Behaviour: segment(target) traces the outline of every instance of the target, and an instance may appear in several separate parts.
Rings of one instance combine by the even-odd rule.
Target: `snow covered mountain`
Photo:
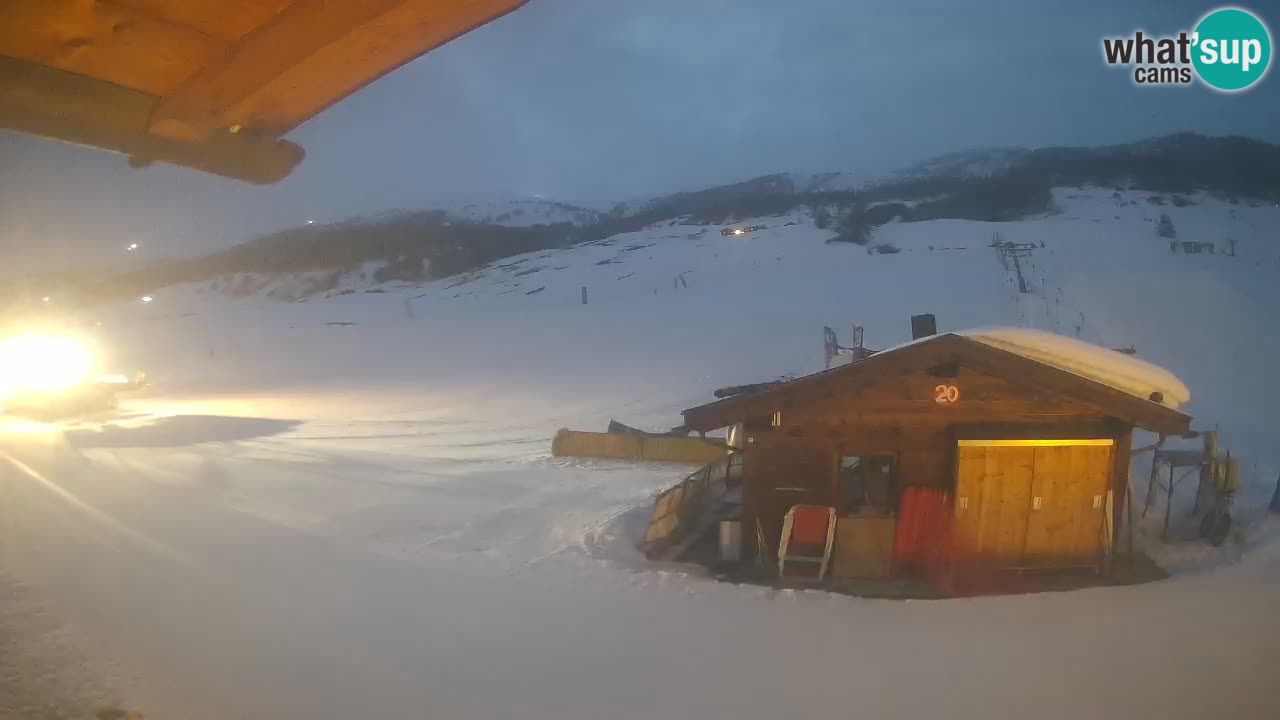
[[[893,173],[889,179],[900,180],[943,177],[970,178],[989,178],[1007,175],[1023,165],[1032,151],[1024,148],[993,148],[966,151],[942,155]]]
[[[331,291],[359,289],[388,280],[416,281],[468,272],[529,251],[553,250],[672,223],[719,224],[767,216],[777,217],[818,208],[840,221],[856,210],[856,225],[877,226],[890,221],[913,222],[947,219],[1006,221],[1038,217],[1055,211],[1050,189],[1090,185],[1144,191],[1177,202],[1187,194],[1206,193],[1235,204],[1280,202],[1280,147],[1241,138],[1218,138],[1181,134],[1116,146],[1088,148],[991,149],[949,154],[873,181],[845,171],[815,174],[780,173],[719,186],[615,204],[607,213],[540,198],[454,203],[450,209],[394,212],[327,225],[308,225],[279,232],[209,256],[170,263],[110,278],[96,291],[99,297],[133,297],[169,285],[200,280],[237,295],[253,291],[291,300]]]
[[[890,172],[882,176],[874,176],[853,171],[839,171],[816,173],[790,173],[797,192],[808,193],[824,193],[857,191],[880,185],[939,178],[992,178],[1006,176],[1021,166],[1033,151],[1025,148],[989,148],[968,150],[937,156]]]
[[[1089,147],[1001,147],[965,150],[934,157],[876,178],[861,177],[856,173],[827,173],[808,176],[796,175],[796,187],[815,192],[862,190],[883,185],[894,186],[938,179],[987,180],[1016,176],[1023,179],[1033,178],[1053,184],[1118,184],[1156,190],[1187,191],[1198,188],[1224,192],[1249,192],[1274,198],[1280,191],[1276,173],[1280,158],[1280,147],[1245,138],[1204,136],[1193,133],[1179,133],[1130,143]]]
[[[444,200],[429,200],[424,203],[424,209],[403,209],[389,210],[358,218],[352,218],[347,221],[365,224],[395,222],[406,217],[427,215],[446,223],[468,223],[517,228],[558,224],[591,225],[601,221],[605,214],[592,208],[539,196],[519,197],[478,197]],[[343,222],[332,223],[341,227]]]
[[[868,175],[845,171],[828,172],[804,174],[792,172],[791,176],[798,193],[843,192],[855,191],[866,187],[872,180]]]
[[[601,221],[603,214],[599,211],[577,205],[545,199],[540,197],[498,200],[480,200],[455,204],[444,210],[450,217],[480,224],[490,224],[514,227],[561,224],[590,225]]]

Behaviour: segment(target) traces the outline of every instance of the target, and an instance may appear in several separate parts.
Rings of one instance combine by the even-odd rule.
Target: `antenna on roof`
[[[832,361],[837,355],[840,348],[837,337],[834,330],[828,326],[824,326],[824,368],[830,369]]]
[[[876,351],[866,349],[864,345],[864,329],[862,325],[852,324],[852,346],[840,346],[834,330],[828,326],[824,326],[824,367],[829,369],[835,365],[841,365],[866,358],[875,353]]]

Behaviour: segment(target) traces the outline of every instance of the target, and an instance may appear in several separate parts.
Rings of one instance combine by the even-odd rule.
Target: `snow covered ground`
[[[1278,716],[1280,533],[1263,511],[1280,466],[1269,409],[1280,401],[1272,370],[1280,356],[1274,325],[1280,208],[1225,205],[1208,198],[1186,208],[1151,206],[1142,195],[1087,189],[1058,192],[1059,215],[1014,223],[935,222],[884,226],[874,239],[902,250],[886,256],[833,244],[802,215],[750,221],[770,228],[737,238],[678,222],[563,251],[531,253],[470,276],[297,303],[224,297],[192,286],[158,291],[152,304],[105,307],[83,318],[111,367],[148,369],[156,390],[125,402],[118,417],[58,427],[9,422],[0,434],[0,568],[58,619],[62,641],[85,652],[88,674],[112,678],[109,700],[161,717],[298,717],[581,718],[862,716],[1016,718]],[[1223,548],[1155,543],[1148,523],[1141,538],[1178,575],[1158,584],[1047,595],[929,602],[878,601],[719,583],[685,567],[646,567],[630,545],[654,492],[680,478],[688,468],[550,459],[550,437],[557,428],[600,429],[611,416],[640,427],[667,428],[715,387],[816,370],[822,362],[821,326],[865,325],[869,347],[883,348],[909,339],[909,315],[934,311],[943,331],[990,324],[1039,327],[1115,347],[1135,345],[1139,357],[1165,366],[1187,382],[1195,428],[1217,428],[1245,471],[1238,534]],[[1236,240],[1236,257],[1173,254],[1154,230],[1160,211],[1170,213],[1182,239]],[[1043,244],[1022,268],[1034,294],[1022,295],[988,244],[997,230],[1009,241]],[[1176,530],[1191,527],[1179,507]]]

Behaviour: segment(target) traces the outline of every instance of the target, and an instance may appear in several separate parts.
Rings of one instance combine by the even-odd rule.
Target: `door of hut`
[[[835,455],[830,448],[798,443],[789,443],[749,450],[748,469],[750,475],[747,491],[758,497],[758,503],[753,503],[757,517],[769,543],[776,550],[785,514],[793,506],[803,504],[835,506]]]
[[[1105,551],[1105,518],[1112,449],[1110,440],[1047,440],[1039,441],[961,441],[958,451],[953,556],[957,564],[1004,568],[1029,567],[1096,567]]]
[[[1032,504],[1022,565],[1030,567],[1096,567],[1102,558],[1106,548],[1104,521],[1111,466],[1112,448],[1109,444],[1068,445],[1035,447]]]
[[[961,566],[976,565],[1003,567],[1015,567],[1021,563],[1026,536],[1031,497],[1034,447],[999,447],[962,444],[958,449],[957,478],[952,552],[954,561]]]

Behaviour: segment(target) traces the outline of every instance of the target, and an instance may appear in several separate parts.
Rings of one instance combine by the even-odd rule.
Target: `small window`
[[[894,457],[887,455],[868,455],[864,456],[841,456],[839,484],[840,498],[840,513],[848,515],[875,516],[882,517],[892,515],[896,506],[897,486]]]

